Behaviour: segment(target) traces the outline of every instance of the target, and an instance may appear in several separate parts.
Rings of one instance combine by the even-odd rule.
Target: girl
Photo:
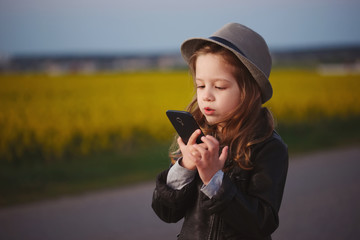
[[[186,146],[180,137],[174,143],[176,149],[169,152],[174,164],[158,176],[153,196],[152,206],[157,215],[165,222],[176,222],[184,218],[182,229],[177,239],[269,239],[279,224],[278,215],[288,168],[288,155],[286,146],[274,129],[272,114],[262,104],[272,97],[272,88],[268,79],[271,67],[271,59],[267,45],[261,36],[241,24],[232,23],[226,25],[209,38],[195,38],[185,41],[181,47],[182,55],[188,63],[196,88],[196,94],[188,109],[194,116],[206,136],[201,139],[203,143],[195,144],[201,130],[194,131]]]

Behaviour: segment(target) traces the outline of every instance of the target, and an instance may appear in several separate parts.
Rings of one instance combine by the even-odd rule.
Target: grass
[[[60,196],[106,188],[118,187],[152,179],[163,169],[169,166],[169,161],[167,155],[168,144],[158,143],[147,147],[141,147],[135,152],[126,154],[118,152],[108,152],[93,154],[86,157],[83,156],[66,161],[61,161],[45,165],[41,163],[16,165],[9,163],[0,163],[0,174],[1,178],[0,185],[0,207],[46,199]]]
[[[0,208],[12,205],[59,197],[59,196],[75,194],[107,188],[113,188],[146,181],[154,181],[157,174],[169,166],[169,160],[167,156],[169,141],[158,142],[149,137],[140,144],[133,142],[131,148],[125,151],[100,152],[86,156],[73,157],[65,161],[61,161],[44,164],[40,162],[35,164],[17,164],[4,162],[0,163]],[[291,125],[279,122],[278,131],[284,140],[288,144],[290,156],[307,153],[314,151],[360,144],[360,115],[349,118],[325,119],[316,121],[306,122]],[[144,141],[152,143],[146,145]]]
[[[288,145],[290,155],[294,155],[303,154],[319,150],[324,150],[332,148],[343,147],[354,145],[360,145],[360,125],[358,124],[360,121],[360,116],[351,116],[353,117],[341,118],[340,117],[334,118],[327,118],[301,122],[302,123],[278,123],[278,130],[283,139]]]

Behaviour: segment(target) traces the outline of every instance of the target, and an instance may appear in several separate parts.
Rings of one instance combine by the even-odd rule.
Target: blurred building
[[[65,55],[59,56],[55,55],[39,56],[7,56],[0,57],[0,72],[6,73],[15,72],[42,72],[50,74],[77,73],[89,74],[96,72],[106,72],[129,71],[157,69],[173,69],[185,67],[185,64],[180,55],[176,54],[160,54],[158,55],[128,55],[124,56],[120,55],[89,55],[85,56],[79,55]]]
[[[55,75],[67,73],[75,73],[90,74],[96,72],[107,72],[130,71],[159,69],[162,70],[186,68],[186,64],[179,53],[174,54],[131,55],[65,55],[27,56],[0,56],[0,72],[5,73],[18,72],[22,73],[31,72],[41,72]],[[278,50],[272,50],[273,64],[274,67],[301,67],[317,69],[322,73],[330,72],[343,73],[349,72],[360,73],[360,44],[353,46],[345,46],[302,49]]]

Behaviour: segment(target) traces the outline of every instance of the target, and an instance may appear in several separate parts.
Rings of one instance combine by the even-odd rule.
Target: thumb
[[[178,137],[177,140],[177,142],[180,148],[181,149],[186,146],[183,141],[181,137]]]
[[[219,159],[222,163],[226,163],[225,162],[228,156],[228,146],[225,146],[222,150],[221,154],[220,155]]]

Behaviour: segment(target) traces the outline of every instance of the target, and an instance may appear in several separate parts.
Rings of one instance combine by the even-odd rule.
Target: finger
[[[201,159],[202,157],[200,152],[195,148],[193,147],[198,145],[190,145],[185,147],[184,151],[186,151],[188,155],[187,155],[189,160],[190,160],[194,163],[195,163]]]
[[[219,143],[217,139],[212,136],[208,135],[206,137],[202,137],[201,139],[206,145],[209,151],[211,152],[215,151],[218,152],[219,147]]]
[[[220,155],[219,160],[224,163],[225,163],[226,160],[228,156],[228,146],[225,146],[222,150],[222,151]]]
[[[208,147],[206,143],[202,142],[203,143],[197,144],[197,145],[207,150],[208,150]]]
[[[181,137],[178,137],[177,140],[177,142],[180,148],[184,148],[182,147],[186,146],[183,141]]]
[[[193,145],[197,143],[196,142],[197,137],[201,134],[201,130],[199,129],[198,129],[194,131],[190,137],[187,144]]]
[[[192,145],[193,149],[197,149],[195,150],[200,153],[202,155],[204,155],[206,153],[207,149],[206,147],[203,147],[207,145],[196,145],[198,144],[194,145],[193,146]]]
[[[201,153],[200,152],[196,150],[193,150],[190,152],[191,154],[195,159],[195,160],[201,157]]]

